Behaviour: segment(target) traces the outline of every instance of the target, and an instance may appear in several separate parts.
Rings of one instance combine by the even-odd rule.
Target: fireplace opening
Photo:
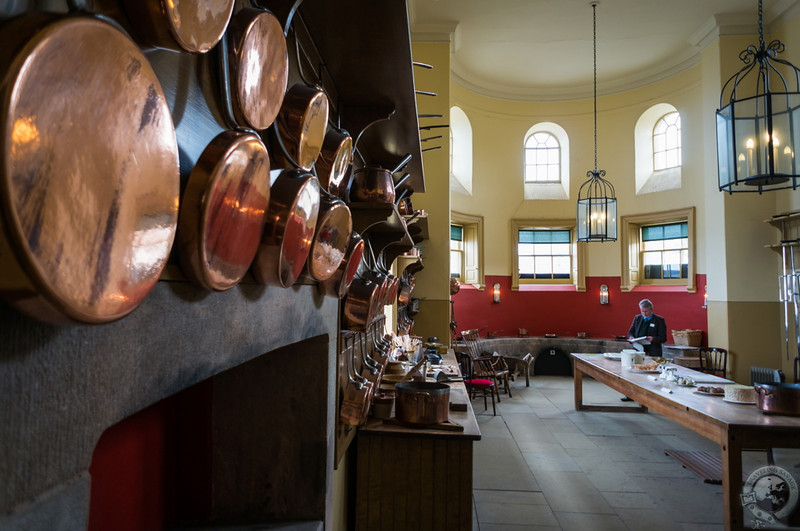
[[[172,395],[107,429],[96,445],[89,470],[92,480],[88,529],[143,530],[214,523],[237,524],[272,524],[288,522],[324,522],[327,488],[329,353],[328,336],[318,336],[265,354]]]
[[[552,375],[573,376],[573,371],[572,364],[569,355],[562,349],[551,345],[540,349],[536,357],[534,365],[534,375]]]

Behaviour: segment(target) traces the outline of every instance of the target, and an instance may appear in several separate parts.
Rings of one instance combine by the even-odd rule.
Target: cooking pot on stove
[[[754,386],[757,394],[756,403],[757,407],[765,414],[772,414],[800,416],[800,384],[780,383],[756,383]]]
[[[401,382],[396,384],[395,389],[396,398],[395,409],[396,418],[401,422],[412,424],[435,424],[447,421],[448,417],[450,388],[447,384],[426,382]]]

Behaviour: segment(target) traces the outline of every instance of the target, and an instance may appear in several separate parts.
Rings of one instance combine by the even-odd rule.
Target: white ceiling
[[[480,94],[511,100],[564,100],[592,97],[592,9],[590,0],[408,0],[412,37],[416,41],[432,41],[451,40],[451,72],[456,83]],[[703,47],[718,34],[757,34],[757,0],[600,0],[597,8],[597,62],[598,94],[603,95],[648,84],[696,64]],[[792,16],[800,9],[800,0],[764,0],[764,24],[766,33],[784,17]]]

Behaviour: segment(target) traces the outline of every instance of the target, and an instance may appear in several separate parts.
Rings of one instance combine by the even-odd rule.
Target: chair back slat
[[[707,373],[716,375],[724,378],[726,376],[727,362],[727,350],[725,349],[715,347],[699,348],[700,370]]]

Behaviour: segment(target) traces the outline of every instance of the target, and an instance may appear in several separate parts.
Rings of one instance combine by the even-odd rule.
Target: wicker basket
[[[683,330],[672,330],[673,339],[676,345],[697,347],[701,346],[702,340],[702,330],[690,329],[685,329]]]

